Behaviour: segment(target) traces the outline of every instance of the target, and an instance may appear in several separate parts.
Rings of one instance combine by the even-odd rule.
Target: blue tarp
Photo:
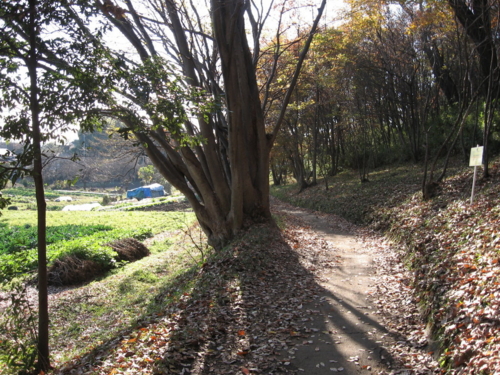
[[[136,198],[134,199],[140,200],[145,198],[149,198],[163,196],[165,195],[164,186],[156,183],[150,185],[144,186],[134,189],[127,191],[127,199],[131,199]]]

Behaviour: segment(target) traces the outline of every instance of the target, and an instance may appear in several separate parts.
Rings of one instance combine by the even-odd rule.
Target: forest
[[[48,285],[56,258],[50,236],[57,214],[46,215],[53,204],[47,200],[53,188],[115,188],[121,193],[143,182],[167,183],[191,209],[205,240],[195,242],[190,223],[185,232],[195,246],[186,252],[196,262],[179,262],[193,273],[198,266],[208,274],[227,261],[222,273],[246,286],[245,272],[272,274],[263,258],[278,260],[283,248],[276,244],[277,253],[269,254],[254,241],[256,227],[290,250],[300,249],[284,230],[278,235],[270,228],[295,225],[283,207],[278,215],[271,196],[330,214],[389,233],[415,253],[415,274],[428,276],[423,260],[436,261],[430,254],[435,234],[447,225],[414,231],[430,240],[421,243],[395,228],[408,218],[395,219],[401,191],[419,208],[424,228],[431,220],[433,210],[447,210],[451,180],[460,184],[459,199],[466,200],[464,189],[471,148],[481,146],[483,153],[478,179],[481,197],[495,184],[500,147],[498,106],[500,93],[498,42],[499,4],[494,0],[379,1],[348,0],[339,9],[326,0],[220,0],[202,1],[152,0],[12,0],[0,4],[0,136],[5,145],[0,164],[0,209],[8,208],[16,197],[5,190],[21,183],[34,191],[26,207],[36,207],[36,222],[17,213],[3,214],[16,229],[36,227],[36,241],[6,251],[12,265],[22,253],[26,270],[4,267],[9,283],[23,279],[19,274],[37,275],[36,351],[28,351],[7,343],[8,355],[0,360],[15,366],[29,357],[30,366],[44,373],[50,370]],[[78,262],[105,260],[105,271],[129,266],[108,247],[113,239],[106,237]],[[155,290],[160,301],[182,307],[194,289],[179,287],[180,294],[164,291],[190,278],[180,276]],[[457,368],[476,358],[470,347],[458,352],[448,343],[438,364],[443,368]],[[445,303],[433,295],[431,281],[422,284],[424,319],[431,320]],[[391,199],[384,194],[392,189],[379,184],[381,174],[391,181],[402,173],[408,181],[398,180],[399,191]],[[236,298],[237,285],[225,279],[226,296],[217,302],[219,307]],[[159,373],[195,371],[162,361]],[[255,256],[255,264],[242,266],[232,262],[227,247],[247,261]],[[492,331],[486,344],[494,344],[499,336],[495,319],[485,318]],[[223,291],[223,286],[207,291],[195,303],[215,304],[207,295]],[[487,231],[482,227],[491,249],[497,249],[495,230]],[[142,301],[145,315],[162,310],[151,301]],[[344,191],[346,176],[355,176],[354,195]],[[474,369],[493,374],[496,367],[484,367],[483,356]],[[496,215],[495,203],[481,201],[488,213]],[[252,344],[238,351],[240,358],[251,352]],[[463,261],[462,266],[473,272],[479,266]],[[360,205],[364,192],[371,193],[365,207]],[[71,142],[68,135],[77,129],[78,140]],[[242,373],[257,372],[247,363]],[[153,237],[162,232],[144,227]],[[140,336],[126,336],[132,345]],[[244,340],[247,329],[236,329]],[[255,255],[246,242],[256,245]],[[494,228],[499,224],[487,214]],[[187,360],[180,349],[179,361]]]
[[[498,153],[496,81],[496,54],[493,39],[495,25],[494,4],[474,2],[470,7],[464,2],[405,3],[400,5],[359,1],[350,3],[350,18],[344,18],[341,26],[325,29],[316,37],[303,71],[299,85],[294,93],[291,107],[272,153],[271,162],[274,183],[278,184],[290,174],[305,187],[316,183],[318,177],[334,176],[338,171],[347,168],[358,170],[361,182],[367,180],[370,169],[403,161],[422,163],[427,173],[422,181],[424,197],[431,193],[433,184],[440,182],[446,174],[446,167],[437,171],[440,162],[445,165],[451,155],[460,156],[467,164],[471,147],[482,144],[485,148],[485,166],[489,157]],[[486,32],[480,36],[473,29],[477,27],[483,29],[483,21]],[[488,167],[483,173],[488,176]]]

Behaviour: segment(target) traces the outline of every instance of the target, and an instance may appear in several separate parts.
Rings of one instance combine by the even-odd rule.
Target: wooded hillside
[[[475,1],[470,4],[460,1],[421,3],[409,1],[395,3],[391,2],[349,1],[347,11],[340,16],[340,26],[323,28],[315,38],[298,85],[292,97],[293,102],[271,155],[271,167],[275,184],[279,184],[290,175],[304,187],[316,183],[318,177],[333,176],[343,169],[356,169],[362,182],[368,180],[371,169],[401,161],[410,161],[423,164],[422,189],[425,198],[431,197],[446,174],[446,167],[449,155],[460,155],[467,164],[471,147],[482,145],[485,151],[483,176],[489,176],[488,164],[489,156],[499,153],[498,118],[498,62],[494,36],[499,25],[495,20],[499,5],[493,1]],[[279,94],[281,82],[290,72],[289,63],[295,59],[301,40],[290,41],[283,53],[283,61],[277,68],[277,78],[273,83],[274,92]],[[271,62],[263,64],[264,71],[270,71]],[[273,118],[272,106],[268,117]]]

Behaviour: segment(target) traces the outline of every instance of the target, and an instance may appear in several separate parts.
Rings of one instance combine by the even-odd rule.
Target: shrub
[[[107,270],[103,265],[92,260],[82,259],[74,255],[67,255],[55,260],[48,270],[48,280],[50,285],[72,285],[82,283],[93,279],[100,275]]]
[[[53,285],[70,285],[85,282],[95,278],[114,267],[119,266],[125,262],[132,262],[141,259],[150,254],[149,249],[135,238],[123,238],[104,245],[95,244],[87,244],[86,246],[74,248],[71,253],[57,258],[52,264],[48,270],[49,278],[49,283]]]
[[[104,206],[106,206],[110,204],[118,201],[120,197],[121,200],[121,197],[115,196],[104,195],[101,204]]]
[[[149,249],[143,244],[137,240],[133,238],[127,238],[115,241],[109,244],[112,248],[118,255],[116,260],[121,261],[125,261],[130,262],[138,260],[149,255],[150,253]]]
[[[53,183],[52,188],[52,189],[61,190],[61,189],[65,189],[67,186],[67,185],[66,181],[61,180],[57,180]]]

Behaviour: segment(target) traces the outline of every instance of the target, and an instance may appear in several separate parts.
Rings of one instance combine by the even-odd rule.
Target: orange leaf
[[[246,375],[250,374],[250,370],[244,367],[243,368],[242,366],[241,371]]]
[[[245,336],[246,332],[243,330],[239,330],[238,333],[239,336]]]
[[[236,355],[244,356],[248,354],[248,351],[241,351],[236,353],[238,354]]]

